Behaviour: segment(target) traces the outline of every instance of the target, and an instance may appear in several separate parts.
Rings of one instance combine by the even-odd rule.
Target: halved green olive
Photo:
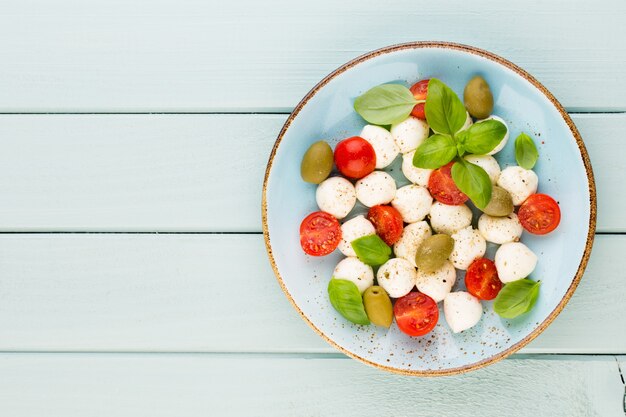
[[[333,152],[329,144],[324,141],[318,141],[311,145],[304,155],[301,164],[301,175],[304,181],[311,183],[318,184],[325,180],[329,176],[333,166]]]
[[[494,105],[493,95],[487,82],[481,76],[474,76],[467,84],[464,90],[464,100],[465,106],[471,116],[478,119],[483,119],[488,117],[492,113]]]
[[[384,327],[389,328],[393,319],[393,309],[391,301],[385,290],[379,286],[371,286],[363,293],[363,300],[366,313],[369,319],[373,324]]]
[[[506,190],[502,188],[497,186],[493,186],[491,199],[487,205],[483,210],[485,214],[496,217],[500,217],[507,216],[513,212],[514,208],[512,198],[510,194]]]
[[[452,252],[454,247],[454,240],[449,236],[445,234],[436,234],[425,239],[418,249],[416,255],[416,264],[418,268],[430,272],[434,271],[442,267]]]

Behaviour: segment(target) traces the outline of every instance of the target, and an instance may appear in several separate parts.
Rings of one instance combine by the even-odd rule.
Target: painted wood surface
[[[261,186],[269,152],[286,116],[282,115],[0,115],[0,212],[0,231],[162,231],[261,232],[260,215]],[[626,222],[620,208],[626,206],[622,175],[623,161],[615,155],[626,155],[626,114],[577,114],[573,117],[588,147],[595,172],[599,199],[598,230],[602,232],[626,232]]]
[[[149,3],[118,0],[5,0],[0,8],[0,155],[0,416],[151,416],[171,415],[288,416],[355,415],[362,416],[624,416],[626,361],[626,352],[626,277],[623,167],[626,120],[626,50],[623,46],[626,2],[619,0],[530,0],[517,4],[495,0],[461,1],[362,0],[299,2],[283,0],[255,1],[155,0]],[[282,294],[269,267],[262,240],[259,208],[262,178],[269,151],[287,115],[254,113],[287,113],[312,86],[335,67],[371,49],[410,40],[442,40],[472,44],[504,56],[537,76],[571,112],[586,142],[595,171],[599,197],[598,232],[595,249],[581,286],[558,319],[520,355],[467,375],[434,379],[402,377],[381,372],[339,355],[304,324]],[[13,232],[111,232],[115,234],[17,233]],[[118,114],[114,113],[245,113],[248,114]],[[129,234],[125,232],[179,232],[183,234]],[[104,113],[108,114],[16,114],[12,113]]]
[[[624,0],[529,0],[513,4],[496,0],[467,1],[463,0],[446,1],[430,0],[417,4],[412,0],[377,1],[367,0],[296,2],[286,0],[256,1],[156,0],[148,3],[119,0],[98,0],[88,1],[5,0],[0,7],[0,63],[0,112],[284,111],[291,109],[318,80],[343,63],[367,51],[391,44],[416,40],[445,40],[471,44],[500,54],[518,64],[536,76],[571,110],[626,110],[626,79],[623,75],[626,64],[623,23],[626,7]]]
[[[336,352],[303,322],[282,293],[268,264],[261,235],[45,235],[0,235],[0,351],[127,351],[150,352]],[[598,236],[587,272],[569,305],[550,327],[523,351],[527,353],[626,353],[625,302],[626,236]]]
[[[230,355],[2,354],[0,358],[0,407],[6,416],[89,417],[93,416],[150,417],[179,415],[190,416],[358,416],[367,417],[390,416],[455,417],[463,415],[489,417],[511,416],[623,417],[622,399],[623,390],[615,357],[578,357],[562,356],[507,359],[490,367],[457,377],[425,379],[398,376],[382,372],[343,357],[297,357],[282,355]]]

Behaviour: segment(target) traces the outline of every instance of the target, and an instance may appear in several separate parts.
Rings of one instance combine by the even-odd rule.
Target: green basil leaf
[[[357,97],[354,103],[354,108],[358,114],[370,123],[378,125],[389,125],[401,122],[407,118],[410,114],[417,101],[407,87],[397,84],[384,84],[375,87],[369,90],[361,96]]]
[[[358,258],[364,263],[371,266],[378,266],[383,264],[389,260],[391,253],[391,249],[378,235],[374,234],[375,235],[370,235],[359,238],[351,242],[351,245],[355,251]]]
[[[484,209],[491,199],[492,185],[490,178],[484,169],[461,158],[452,167],[451,173],[454,181],[458,188],[470,198],[479,209]]]
[[[526,133],[522,133],[515,139],[515,155],[518,165],[528,170],[532,169],[536,163],[538,158],[538,151],[533,140]]]
[[[466,149],[465,144],[467,140],[468,136],[468,134],[467,130],[462,130],[455,135],[456,145],[459,157],[460,156],[461,157],[466,153]]]
[[[457,143],[465,144],[467,142],[468,138],[468,130],[462,130],[455,135],[455,139]]]
[[[539,294],[540,282],[536,282],[526,278],[524,279],[511,282],[505,285],[498,294],[494,302],[494,311],[503,318],[511,319],[530,311],[536,303]]]
[[[362,297],[356,285],[352,281],[332,278],[329,283],[328,288],[328,293],[331,304],[341,315],[352,323],[364,325],[371,324],[365,311]]]
[[[454,91],[437,79],[431,78],[428,85],[428,93],[425,105],[425,112],[428,124],[436,132],[442,134],[455,135],[463,126],[467,117],[467,113],[465,107]]]
[[[457,155],[457,149],[454,140],[448,135],[435,134],[424,141],[417,149],[414,155],[413,161],[413,165],[420,168],[431,169],[436,169],[450,162]]]
[[[466,139],[464,143],[465,149],[470,153],[478,155],[485,155],[494,149],[502,140],[507,133],[507,129],[505,125],[499,121],[495,120],[485,120],[474,124],[467,130]]]

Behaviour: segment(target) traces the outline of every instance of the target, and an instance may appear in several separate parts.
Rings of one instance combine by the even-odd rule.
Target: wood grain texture
[[[283,0],[263,1],[239,0],[224,2],[197,0],[158,0],[147,3],[116,0],[75,1],[5,0],[0,7],[0,38],[4,40],[0,53],[0,112],[91,112],[288,111],[321,78],[343,63],[367,51],[391,44],[419,40],[440,40],[466,43],[495,52],[525,68],[542,82],[571,110],[626,110],[626,50],[623,46],[626,3],[621,0],[561,0],[555,1],[531,0],[516,4],[496,0],[466,1],[423,1],[397,0],[385,2],[366,0],[298,2]]]
[[[261,232],[260,215],[261,187],[267,158],[276,136],[285,119],[286,115],[0,115],[0,122],[0,210],[0,231],[200,231]],[[626,142],[622,139],[626,126],[626,114],[582,114],[573,116],[587,144],[595,172],[599,199],[598,231],[626,232],[626,221],[619,208],[626,206],[622,180],[623,162],[614,155],[626,154]]]
[[[511,416],[623,417],[622,386],[614,357],[544,357],[509,359],[475,372],[457,377],[426,379],[388,374],[342,357],[305,358],[276,355],[192,355],[1,354],[0,361],[0,414],[13,417],[40,416],[54,417],[129,416],[259,416],[391,416],[454,417],[462,415],[489,417]]]
[[[134,351],[157,352],[281,352],[330,353],[335,352],[303,322],[282,293],[270,269],[260,235],[52,235],[0,235],[0,351]],[[599,236],[587,272],[573,298],[563,312],[547,330],[525,349],[524,353],[626,353],[625,305],[626,236]]]

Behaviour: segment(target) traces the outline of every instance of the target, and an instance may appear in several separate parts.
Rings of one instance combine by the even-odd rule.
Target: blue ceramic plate
[[[333,72],[312,89],[298,105],[281,130],[269,159],[263,193],[263,226],[270,261],[280,284],[289,300],[307,323],[323,338],[347,355],[379,368],[404,374],[427,375],[453,374],[476,369],[508,356],[530,342],[554,320],[572,295],[582,275],[590,254],[595,228],[596,198],[592,171],[585,147],[572,121],[557,100],[535,79],[513,64],[493,54],[471,47],[456,44],[427,42],[397,45],[371,52],[348,63]],[[306,215],[318,209],[315,200],[315,186],[301,180],[299,168],[302,156],[312,143],[321,139],[328,140],[332,146],[345,137],[357,135],[366,123],[353,109],[354,99],[370,88],[383,83],[396,82],[409,86],[420,79],[435,77],[441,79],[461,96],[465,83],[475,74],[481,74],[490,84],[496,104],[493,112],[508,123],[513,140],[523,130],[535,137],[541,157],[534,169],[539,177],[539,192],[547,193],[561,203],[562,220],[558,230],[544,237],[525,234],[522,239],[539,257],[537,268],[531,277],[543,282],[537,304],[531,312],[514,320],[505,320],[494,314],[491,302],[483,302],[485,313],[477,327],[454,335],[443,318],[429,335],[419,338],[409,337],[399,331],[395,324],[389,329],[351,324],[334,311],[327,297],[327,285],[334,267],[342,257],[338,251],[324,258],[306,257],[299,245],[299,224]],[[507,147],[496,156],[502,168],[515,164],[513,141],[509,140]],[[398,187],[409,182],[401,174],[399,159],[387,169],[398,181]],[[458,279],[454,290],[463,289],[463,279]],[[360,213],[357,207],[348,218]]]

